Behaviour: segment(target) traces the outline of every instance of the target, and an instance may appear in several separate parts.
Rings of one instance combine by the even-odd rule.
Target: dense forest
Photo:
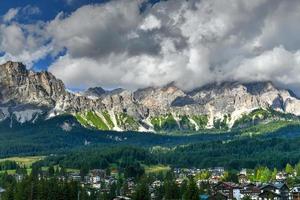
[[[294,165],[300,160],[300,154],[299,150],[300,142],[300,137],[292,138],[258,138],[254,137],[235,140],[202,142],[195,144],[180,146],[173,148],[154,148],[126,147],[128,146],[120,147],[108,148],[97,146],[82,148],[74,150],[64,155],[51,156],[41,162],[46,166],[59,164],[71,168],[103,168],[115,163],[122,166],[122,163],[137,163],[149,165],[158,163],[172,166],[173,167],[185,167],[189,168],[193,167],[202,168],[206,168],[220,166],[230,169],[237,169],[246,168],[253,169],[259,166],[266,166],[270,168],[276,168],[281,169],[285,167],[287,163]]]
[[[44,154],[46,155],[55,153],[60,154],[75,148],[97,144],[103,146],[115,146],[130,145],[146,147],[157,146],[173,146],[192,143],[199,141],[203,141],[218,140],[231,137],[235,134],[230,133],[218,134],[200,134],[188,136],[180,136],[160,135],[151,133],[129,132],[131,131],[125,132],[101,131],[83,128],[72,116],[60,116],[46,121],[39,121],[34,124],[30,123],[21,124],[17,123],[13,123],[11,128],[9,120],[0,123],[0,157],[5,157],[17,155],[37,155]],[[71,128],[66,132],[62,127],[65,123],[69,124]]]
[[[0,157],[6,157],[16,155],[44,155],[49,156],[45,162],[50,162],[72,168],[102,168],[115,163],[120,164],[125,162],[130,162],[134,164],[155,164],[159,163],[176,167],[196,167],[203,168],[221,166],[234,169],[247,168],[254,168],[260,165],[264,166],[282,168],[288,163],[295,164],[300,160],[300,154],[298,150],[300,143],[300,130],[299,125],[289,125],[272,132],[264,134],[252,134],[257,132],[258,127],[253,127],[247,131],[242,131],[194,134],[192,135],[161,135],[150,133],[126,132],[98,131],[84,128],[76,122],[75,118],[68,116],[61,116],[45,121],[41,121],[36,124],[14,124],[11,128],[8,121],[0,123]],[[67,132],[61,127],[63,123],[71,124],[71,129]],[[263,128],[270,128],[270,125]]]
[[[222,166],[229,169],[254,168],[261,165],[271,168],[275,167],[280,169],[284,168],[287,163],[296,164],[300,159],[300,153],[299,149],[300,143],[300,138],[249,138],[245,139],[231,141],[227,141],[205,142],[182,147],[178,147],[173,150],[167,151],[165,153],[155,152],[158,162],[180,167],[196,167],[205,168],[209,167]]]

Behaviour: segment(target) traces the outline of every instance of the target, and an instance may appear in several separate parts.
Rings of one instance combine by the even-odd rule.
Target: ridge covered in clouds
[[[300,31],[299,20],[300,2],[296,0],[232,0],[228,1],[218,0],[192,0],[188,1],[176,0],[163,1],[152,6],[148,5],[145,9],[141,9],[143,1],[121,0],[114,0],[104,4],[86,5],[69,14],[60,13],[51,21],[39,21],[33,24],[24,24],[14,19],[18,13],[14,10],[9,11],[3,18],[0,27],[0,63],[11,59],[24,62],[29,66],[49,55],[55,58],[48,70],[64,81],[68,87],[78,88],[95,86],[99,85],[110,88],[120,86],[133,89],[143,87],[164,85],[172,81],[182,88],[188,89],[216,81],[228,81],[236,80],[244,82],[270,80],[281,86],[300,91],[297,87],[300,83]]]

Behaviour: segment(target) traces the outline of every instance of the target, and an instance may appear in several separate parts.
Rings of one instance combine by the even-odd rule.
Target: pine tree
[[[186,191],[183,197],[184,200],[199,200],[199,191],[196,183],[192,177],[189,181],[189,183]]]
[[[133,200],[150,200],[150,195],[148,185],[146,181],[146,180],[142,179],[144,180],[141,180],[141,181],[136,188],[136,190],[133,197]]]

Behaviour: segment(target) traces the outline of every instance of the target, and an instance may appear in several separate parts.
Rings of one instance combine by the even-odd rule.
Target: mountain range
[[[82,92],[72,92],[67,89],[63,82],[47,71],[37,72],[28,69],[21,63],[10,61],[0,66],[0,121],[10,120],[10,127],[15,123],[34,123],[38,120],[47,120],[62,115],[73,115],[80,124],[88,128],[103,130],[157,132],[186,131],[197,131],[209,129],[228,129],[248,127],[254,124],[266,123],[276,120],[297,120],[300,115],[300,99],[290,90],[277,87],[270,81],[241,83],[242,82],[231,82],[213,83],[188,91],[182,90],[173,83],[160,87],[150,87],[131,91],[120,88],[108,91],[100,87],[90,88]],[[67,131],[71,125],[64,124],[63,128]]]

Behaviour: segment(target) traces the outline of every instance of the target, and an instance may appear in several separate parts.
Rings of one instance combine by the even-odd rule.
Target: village
[[[266,200],[270,199],[279,200],[300,200],[300,185],[296,185],[288,186],[287,179],[297,179],[296,171],[289,174],[284,171],[278,171],[276,174],[275,180],[268,182],[251,181],[249,177],[254,174],[249,174],[247,169],[240,170],[236,175],[237,181],[233,182],[225,180],[229,173],[222,167],[214,167],[216,168],[202,169],[192,169],[174,168],[171,171],[174,176],[175,183],[180,187],[187,179],[192,178],[195,180],[200,192],[199,195],[199,200],[207,200],[212,199],[223,200],[241,200],[245,199],[256,200]],[[83,178],[79,172],[70,172],[63,176],[59,176],[58,178],[70,181],[77,181],[82,187],[87,188],[91,191],[96,191],[104,193],[108,193],[114,187],[118,184],[120,174],[115,171],[107,173],[107,170],[99,169],[92,169]],[[130,200],[136,188],[137,184],[134,178],[126,178],[123,182],[119,192],[113,200]],[[157,199],[157,191],[164,185],[164,181],[158,178],[153,180],[148,186],[150,195],[153,200]],[[17,181],[21,181],[24,175],[15,174],[14,177]],[[0,199],[5,190],[0,187]],[[46,177],[49,175],[46,171],[42,176]]]

